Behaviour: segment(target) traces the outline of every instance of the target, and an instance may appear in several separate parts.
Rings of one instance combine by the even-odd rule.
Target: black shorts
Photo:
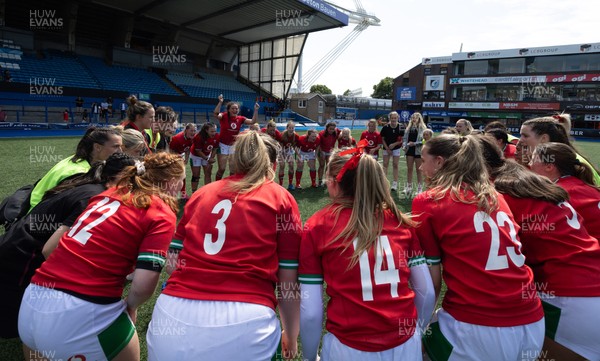
[[[414,146],[409,146],[407,151],[406,152],[405,156],[411,156],[417,159],[420,159],[421,157],[421,155],[415,155],[416,151],[416,147]]]

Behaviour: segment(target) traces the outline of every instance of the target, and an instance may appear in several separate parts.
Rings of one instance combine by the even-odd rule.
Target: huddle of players
[[[171,243],[176,217],[167,191],[182,186],[183,162],[159,154],[128,167],[116,185],[92,200],[35,275],[24,297],[19,322],[20,337],[31,350],[60,351],[60,357],[126,360],[140,359],[134,323],[137,307],[152,294],[163,265],[173,273],[157,302],[147,335],[150,360],[175,359],[269,360],[280,342],[284,358],[296,354],[296,339],[300,332],[305,359],[315,360],[321,339],[324,282],[328,296],[326,330],[321,351],[322,360],[421,359],[421,336],[431,359],[493,360],[535,360],[544,347],[544,357],[559,359],[600,359],[600,344],[595,326],[600,323],[600,247],[595,233],[599,210],[600,192],[593,182],[592,169],[579,160],[571,147],[548,141],[535,122],[522,129],[529,143],[520,151],[529,155],[530,168],[551,178],[542,177],[516,162],[506,161],[495,142],[483,136],[442,135],[428,140],[421,148],[421,170],[428,180],[428,189],[414,198],[411,217],[400,212],[391,196],[390,185],[376,159],[365,155],[366,138],[348,151],[333,150],[324,174],[331,203],[310,217],[303,227],[295,199],[274,181],[274,163],[281,164],[281,146],[265,133],[247,132],[237,136],[235,150],[227,155],[237,174],[202,187],[189,201]],[[136,263],[131,293],[121,302],[122,280]],[[441,309],[431,317],[444,278],[447,289]],[[541,120],[549,130],[564,134],[556,120]],[[230,123],[226,130],[240,125],[223,116]],[[274,310],[280,308],[281,327]]]

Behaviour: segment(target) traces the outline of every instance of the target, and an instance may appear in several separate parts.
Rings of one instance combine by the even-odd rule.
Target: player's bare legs
[[[126,347],[122,349],[112,361],[140,361],[140,352],[139,339],[136,331]]]
[[[226,169],[229,158],[229,155],[222,154],[218,154],[217,157],[218,168],[215,179],[218,180],[222,179]]]

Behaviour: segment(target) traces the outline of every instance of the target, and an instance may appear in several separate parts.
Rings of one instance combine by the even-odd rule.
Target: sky
[[[325,84],[336,94],[341,94],[348,89],[362,88],[363,96],[370,96],[374,85],[387,76],[396,78],[420,63],[424,57],[450,56],[462,47],[463,52],[600,42],[600,0],[559,1],[555,0],[452,0],[358,0],[367,12],[375,15],[381,20],[380,27],[372,26],[363,31],[314,84]],[[351,32],[356,24],[350,24],[346,27],[310,33],[303,52],[303,74],[307,73],[325,54]],[[356,9],[355,0],[331,0],[335,3],[352,10]]]

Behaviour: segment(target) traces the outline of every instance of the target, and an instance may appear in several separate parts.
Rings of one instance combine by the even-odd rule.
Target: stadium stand
[[[38,58],[31,55],[24,54],[20,62],[21,67],[20,71],[14,71],[12,74],[15,82],[30,84],[37,81],[51,81],[54,86],[66,86],[82,88],[99,89],[99,85],[91,78],[89,73],[85,67],[72,55],[58,52],[46,51],[43,58]]]
[[[216,74],[202,73],[197,73],[198,75],[179,73],[170,73],[165,76],[192,97],[209,98],[216,98],[219,94],[223,94],[228,99],[235,99],[242,102],[253,102],[257,95],[255,91],[240,83],[230,76]]]
[[[117,90],[131,92],[138,92],[154,94],[177,95],[181,95],[156,74],[150,71],[138,68],[121,66],[110,66],[105,64],[101,59],[88,56],[80,56],[79,59],[89,72],[99,83],[101,89],[112,90]]]

